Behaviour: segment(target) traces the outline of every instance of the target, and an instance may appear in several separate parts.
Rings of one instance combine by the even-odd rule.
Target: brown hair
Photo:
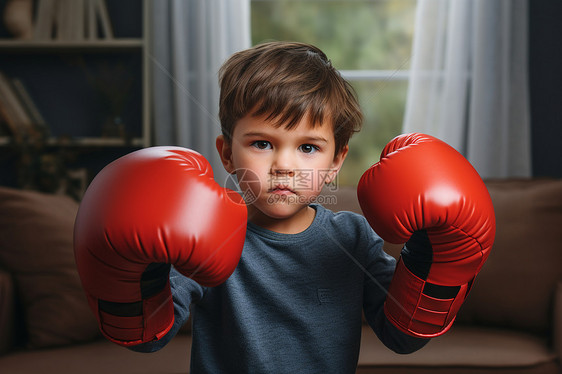
[[[308,114],[312,127],[330,122],[333,127],[336,145],[336,155],[345,147],[353,133],[359,131],[363,118],[354,90],[333,66],[326,56],[320,49],[308,44],[292,42],[270,42],[233,54],[219,70],[220,94],[219,114],[222,132],[227,142],[231,142],[231,136],[237,121],[249,113],[257,116],[264,115],[277,126],[283,125],[288,129],[294,128],[304,116]]]

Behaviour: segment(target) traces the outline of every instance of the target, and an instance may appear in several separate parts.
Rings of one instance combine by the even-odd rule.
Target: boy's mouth
[[[290,188],[286,185],[278,184],[268,190],[269,194],[270,193],[281,195],[286,195],[295,194],[295,192]]]

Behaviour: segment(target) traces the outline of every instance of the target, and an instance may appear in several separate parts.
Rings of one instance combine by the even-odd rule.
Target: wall
[[[562,177],[562,53],[560,46],[562,31],[562,0],[529,0],[529,65],[531,104],[531,116],[533,168],[533,176],[544,177]]]

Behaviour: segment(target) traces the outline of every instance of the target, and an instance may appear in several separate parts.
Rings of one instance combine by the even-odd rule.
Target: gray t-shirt
[[[402,333],[390,324],[383,313],[383,305],[395,266],[395,260],[383,251],[383,241],[370,227],[363,216],[349,212],[333,212],[313,203],[316,214],[314,221],[305,231],[297,234],[279,234],[249,223],[241,260],[231,277],[222,286],[206,288],[172,270],[170,278],[174,297],[176,321],[170,333],[158,342],[147,343],[132,349],[140,351],[154,351],[165,345],[188,318],[190,304],[193,315],[193,341],[191,357],[191,373],[355,373],[358,359],[363,310],[368,322],[383,343],[393,350],[402,353],[412,352],[422,347],[428,340],[414,338]]]

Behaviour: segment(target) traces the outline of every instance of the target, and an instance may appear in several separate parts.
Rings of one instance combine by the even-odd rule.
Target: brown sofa
[[[383,347],[370,329],[365,325],[357,373],[562,373],[560,362],[562,355],[562,180],[508,180],[487,182],[496,209],[497,221],[496,243],[452,329],[443,336],[432,340],[425,348],[411,355],[397,355]],[[0,188],[0,373],[188,373],[190,338],[188,327],[161,351],[151,354],[136,353],[115,345],[101,338],[85,300],[74,265],[72,246],[72,229],[78,203],[64,197]],[[323,200],[330,209],[359,211],[354,189],[339,188],[335,191],[325,190]],[[387,251],[397,256],[401,246],[389,245]]]

